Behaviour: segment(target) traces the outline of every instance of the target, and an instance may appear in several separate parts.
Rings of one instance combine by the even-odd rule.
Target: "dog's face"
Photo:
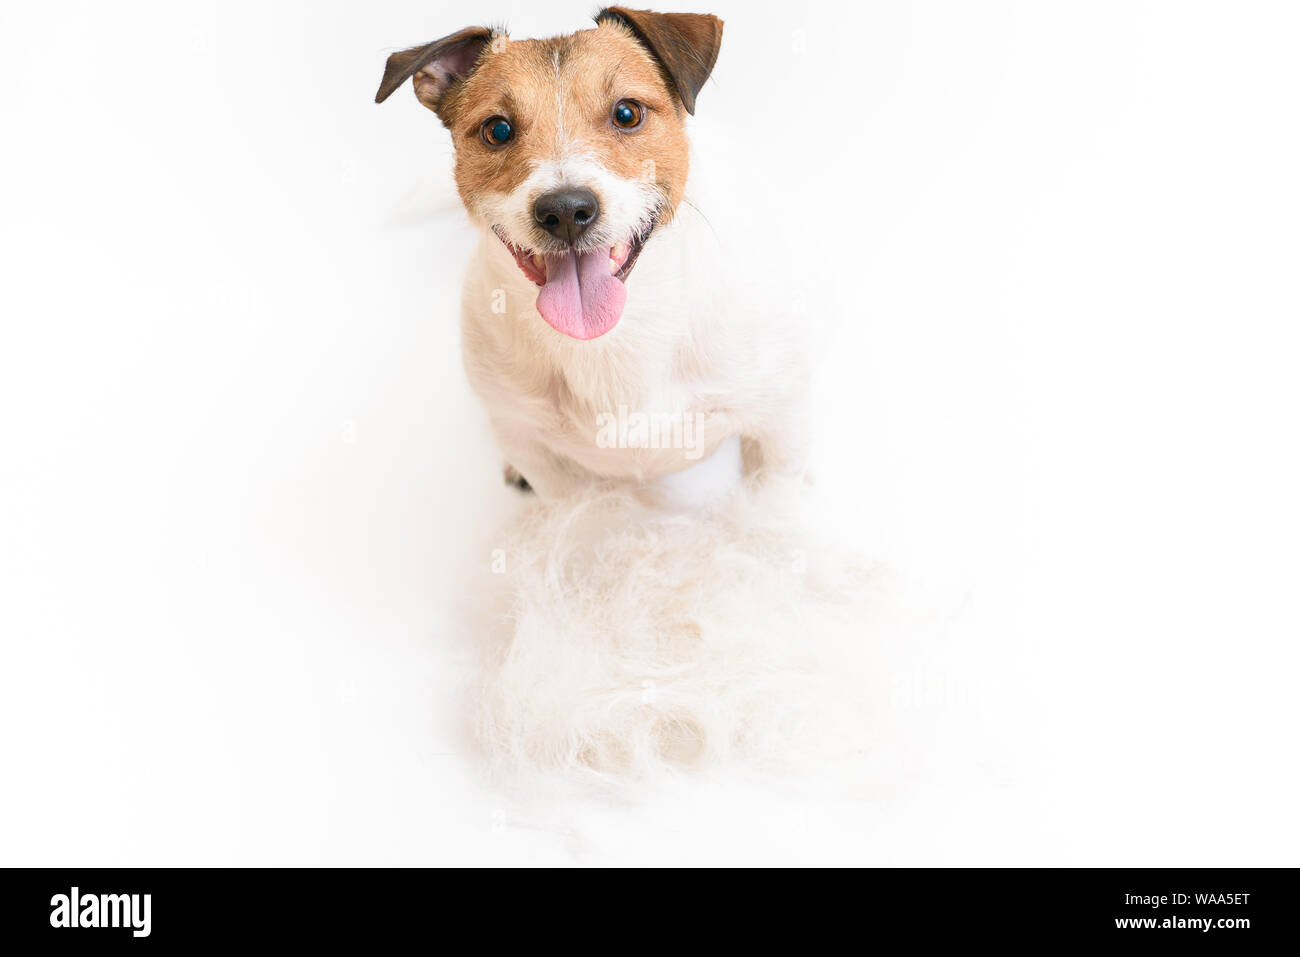
[[[437,113],[453,137],[456,153],[455,178],[466,209],[504,243],[524,275],[538,286],[537,311],[555,330],[581,340],[603,335],[619,321],[635,261],[656,228],[672,217],[682,199],[689,163],[684,121],[717,58],[723,22],[708,15],[654,13],[613,7],[597,15],[597,28],[554,39],[514,41],[484,28],[471,28],[391,57],[376,101],[382,101],[410,77],[419,100]]]

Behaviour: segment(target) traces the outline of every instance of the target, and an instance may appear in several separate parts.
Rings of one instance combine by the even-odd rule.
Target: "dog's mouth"
[[[501,227],[494,225],[493,230],[513,256],[520,270],[532,282],[540,287],[536,305],[543,319],[559,332],[579,340],[590,340],[605,334],[619,322],[626,299],[625,284],[645,244],[658,222],[655,218],[644,230],[627,241],[615,245],[582,249],[570,248],[561,252],[536,252],[518,247],[507,240]]]

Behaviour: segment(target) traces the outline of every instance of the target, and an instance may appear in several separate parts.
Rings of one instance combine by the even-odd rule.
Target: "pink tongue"
[[[626,290],[622,282],[609,273],[610,247],[605,247],[579,253],[571,252],[545,256],[547,281],[538,294],[536,306],[544,320],[559,332],[580,340],[594,339],[609,331],[619,321],[626,299]]]

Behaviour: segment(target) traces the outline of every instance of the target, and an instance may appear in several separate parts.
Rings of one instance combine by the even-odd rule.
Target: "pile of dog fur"
[[[503,610],[485,650],[476,724],[480,742],[501,770],[547,772],[594,782],[625,782],[668,771],[733,762],[785,766],[861,747],[871,647],[870,607],[875,577],[861,558],[820,530],[802,482],[771,481],[745,485],[707,512],[677,513],[647,506],[628,492],[608,491],[576,501],[534,502],[512,527],[505,556]]]

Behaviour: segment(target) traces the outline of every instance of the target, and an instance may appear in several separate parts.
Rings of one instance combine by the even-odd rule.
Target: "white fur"
[[[873,588],[873,574],[850,552],[818,532],[804,509],[806,491],[795,483],[748,484],[705,518],[669,514],[646,506],[628,493],[613,491],[538,504],[515,527],[505,559],[509,614],[488,647],[478,730],[487,751],[509,770],[542,771],[597,783],[636,781],[670,770],[700,768],[733,758],[779,765],[851,755],[864,745],[867,693],[872,644],[867,611]]]

